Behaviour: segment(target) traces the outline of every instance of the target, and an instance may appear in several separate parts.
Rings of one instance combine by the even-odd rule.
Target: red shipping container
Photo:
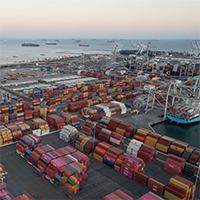
[[[133,179],[142,184],[145,186],[147,185],[148,179],[149,177],[146,175],[140,172],[136,171],[135,170],[133,177]]]
[[[165,185],[157,181],[152,178],[149,178],[148,181],[147,187],[152,190],[156,192],[161,195],[163,195],[165,187]]]

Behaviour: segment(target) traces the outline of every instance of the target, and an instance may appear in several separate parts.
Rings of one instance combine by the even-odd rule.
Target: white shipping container
[[[143,143],[135,139],[132,139],[130,143],[135,145],[139,147],[141,147],[141,146]]]
[[[120,140],[115,139],[117,138],[110,137],[110,141],[118,145],[120,145]]]
[[[41,129],[34,129],[36,130],[32,130],[32,132],[34,135],[41,136]]]

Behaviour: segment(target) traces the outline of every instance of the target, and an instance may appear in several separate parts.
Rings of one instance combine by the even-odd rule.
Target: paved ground
[[[93,199],[101,199],[108,194],[115,191],[115,190],[120,189],[131,196],[135,199],[150,191],[147,187],[142,185],[134,180],[127,177],[118,172],[113,169],[89,156],[91,164],[90,170],[87,170],[88,177],[88,181],[82,185],[82,190],[78,193],[74,195],[70,196],[66,196],[66,190],[65,186],[57,186],[52,184],[44,178],[35,175],[35,169],[31,166],[23,159],[19,155],[15,153],[15,144],[14,144],[0,148],[1,162],[4,166],[8,173],[6,176],[5,181],[7,185],[7,189],[10,191],[13,196],[17,196],[25,192],[29,192],[36,200],[50,200],[73,199],[77,200],[82,199],[86,200]],[[164,184],[169,183],[169,179],[174,176],[168,173],[163,170],[164,164],[158,160],[146,165],[145,174],[159,181]],[[59,133],[42,136],[42,144],[51,144],[54,148],[58,148],[69,145],[58,138]],[[200,199],[200,192],[199,187],[195,195],[195,200]],[[194,181],[195,177],[192,177],[190,181]]]

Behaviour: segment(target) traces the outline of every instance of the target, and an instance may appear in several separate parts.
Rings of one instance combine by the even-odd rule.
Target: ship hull
[[[21,46],[26,47],[39,47],[39,44],[27,43],[22,43]]]
[[[196,117],[197,118],[191,119],[191,120],[186,118],[170,114],[167,114],[167,118],[171,120],[172,121],[179,123],[185,124],[199,122],[200,120],[200,116]]]

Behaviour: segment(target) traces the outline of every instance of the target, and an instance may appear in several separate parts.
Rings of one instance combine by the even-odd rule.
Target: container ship
[[[72,42],[77,43],[81,42],[81,40],[77,40],[79,39],[75,40]]]
[[[39,47],[39,44],[29,43],[22,43],[21,46],[26,47]]]
[[[184,104],[175,104],[169,108],[167,114],[167,118],[171,120],[172,121],[179,123],[186,124],[190,123],[199,122],[200,120],[200,109],[198,107]]]
[[[57,43],[55,42],[46,42],[45,45],[57,45]]]
[[[78,46],[89,47],[89,45],[82,44],[78,44],[80,45]]]

